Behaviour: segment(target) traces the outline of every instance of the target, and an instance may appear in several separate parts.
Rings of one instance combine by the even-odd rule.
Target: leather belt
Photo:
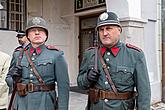
[[[25,84],[21,83],[17,83],[17,90],[20,91],[33,92],[46,91],[56,90],[55,89],[55,84],[39,85],[33,84],[34,83]]]
[[[101,90],[95,89],[91,89],[90,88],[89,93],[90,96],[94,94],[97,95],[94,97],[98,97],[100,99],[111,99],[122,100],[126,100],[133,97],[137,95],[137,93],[133,91],[126,92],[120,93],[119,91],[117,96],[114,92],[110,91]]]
[[[44,91],[48,91],[55,90],[55,84],[41,85],[36,85],[32,83],[28,83],[30,84],[27,84],[27,91],[30,92]]]

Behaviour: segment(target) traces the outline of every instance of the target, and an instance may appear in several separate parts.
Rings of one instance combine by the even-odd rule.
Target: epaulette
[[[140,52],[143,50],[141,49],[140,48],[128,43],[125,45],[129,48],[131,48],[136,50]]]
[[[93,49],[95,49],[95,47],[90,47],[84,50],[86,50],[87,51]]]
[[[46,45],[47,49],[51,50],[55,50],[60,51],[60,49],[55,47],[54,45],[47,45],[47,47]]]
[[[23,48],[24,47],[20,46],[16,48],[15,47],[15,51],[19,51],[23,49]]]

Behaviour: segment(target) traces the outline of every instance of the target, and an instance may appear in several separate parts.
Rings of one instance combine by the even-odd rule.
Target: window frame
[[[26,8],[27,10],[26,4],[27,4],[26,0],[3,0],[6,1],[6,9],[0,9],[0,12],[2,10],[6,10],[6,22],[5,23],[6,27],[0,27],[0,30],[9,30],[9,31],[24,30],[25,28],[27,18],[26,20],[26,18],[27,14],[26,16],[27,11]],[[20,21],[21,18],[18,19],[18,21],[20,24],[17,28],[16,25],[16,20],[13,20],[15,25],[12,27],[11,28],[11,23],[12,19],[10,19],[11,15],[9,14],[14,14],[16,17],[17,13],[18,15],[19,13],[22,18],[22,21]],[[11,6],[10,8],[10,3],[12,3],[12,1],[14,5],[12,6],[16,7],[16,4],[18,4],[22,3],[20,4],[25,6],[22,7],[25,9],[16,10],[16,8],[13,12],[10,10]],[[20,1],[18,3],[15,1]],[[19,4],[19,9],[20,7],[20,6]],[[21,25],[23,26],[20,26]]]

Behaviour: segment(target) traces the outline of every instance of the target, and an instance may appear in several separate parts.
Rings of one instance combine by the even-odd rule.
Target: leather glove
[[[15,82],[18,82],[19,80],[22,76],[22,66],[18,65],[19,66],[16,66],[10,70],[10,73],[12,77]]]
[[[87,77],[88,81],[94,84],[98,81],[100,75],[99,71],[93,68],[89,69],[87,73]]]

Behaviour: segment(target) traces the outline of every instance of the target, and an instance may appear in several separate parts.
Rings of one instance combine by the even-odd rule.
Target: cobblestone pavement
[[[70,97],[69,106],[69,110],[85,110],[85,108],[87,101],[88,96],[86,94],[82,94],[75,92],[70,92]]]
[[[165,110],[165,103],[160,103],[162,102],[155,104],[154,103],[151,107],[151,110]]]
[[[87,98],[88,98],[86,94],[82,94],[75,92],[70,92],[70,99],[69,106],[69,110],[84,110],[85,107],[87,102]],[[165,103],[160,103],[162,102],[154,104],[151,106],[151,110],[165,110]]]

